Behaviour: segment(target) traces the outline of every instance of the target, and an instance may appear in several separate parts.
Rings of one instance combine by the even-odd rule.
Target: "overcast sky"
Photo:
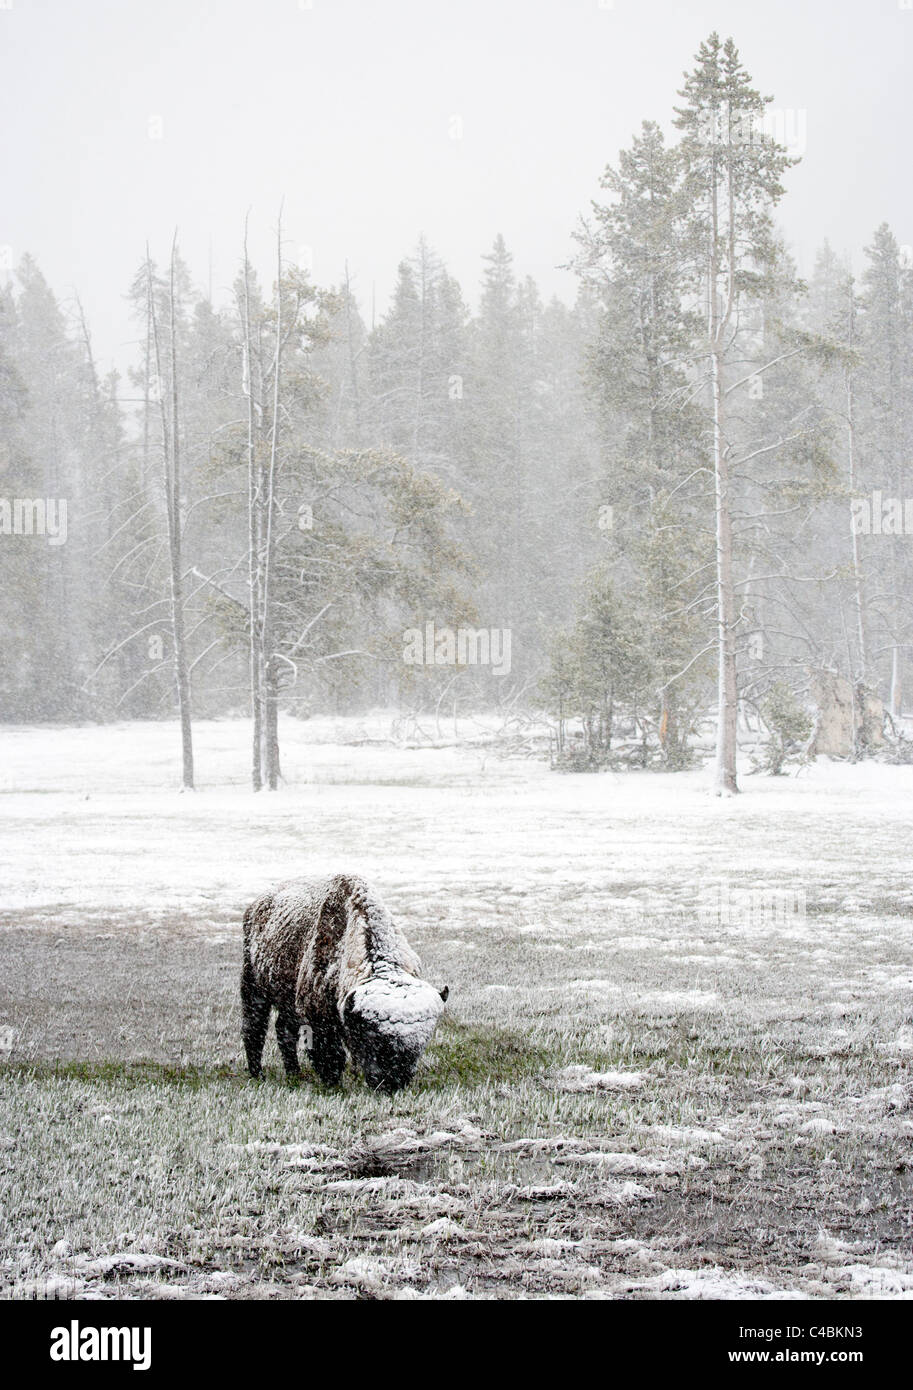
[[[779,217],[804,271],[825,235],[840,250],[859,250],[880,220],[888,220],[902,245],[913,244],[913,185],[910,156],[913,0],[480,0],[310,0],[95,0],[0,0],[0,190],[0,256],[31,251],[62,300],[78,292],[87,311],[101,364],[125,364],[133,332],[123,297],[149,238],[154,257],[166,259],[174,227],[197,282],[220,298],[234,276],[247,207],[251,208],[253,258],[269,273],[270,239],[282,197],[288,255],[310,246],[317,283],[337,282],[348,258],[365,315],[369,318],[373,285],[382,311],[399,262],[423,231],[474,302],[484,252],[500,230],[514,253],[517,271],[535,276],[544,293],[573,299],[574,278],[558,268],[570,255],[570,231],[597,191],[598,174],[648,117],[668,125],[682,76],[702,38],[715,28],[734,37],[757,86],[770,95],[803,164],[791,172]]]

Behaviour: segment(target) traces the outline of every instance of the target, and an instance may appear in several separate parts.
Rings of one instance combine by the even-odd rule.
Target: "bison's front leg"
[[[332,1087],[338,1086],[345,1066],[346,1054],[342,1039],[342,1030],[331,1022],[321,1023],[309,1031],[308,1044],[308,1052],[310,1060],[319,1079],[325,1086]]]
[[[276,1033],[279,1049],[288,1077],[296,1077],[300,1075],[297,1052],[297,1046],[300,1028],[299,1020],[294,1016],[280,1011],[277,1015],[276,1022]]]

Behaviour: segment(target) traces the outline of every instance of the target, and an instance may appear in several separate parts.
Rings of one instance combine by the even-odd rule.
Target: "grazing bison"
[[[448,996],[448,989],[438,990],[420,978],[421,963],[378,896],[359,878],[340,875],[324,880],[292,879],[250,905],[245,913],[241,986],[243,1038],[250,1075],[258,1077],[271,1008],[277,1008],[276,1035],[287,1074],[299,1075],[297,1041],[302,1026],[310,1060],[322,1083],[338,1085],[348,1052],[370,1087],[392,1093],[410,1082]]]

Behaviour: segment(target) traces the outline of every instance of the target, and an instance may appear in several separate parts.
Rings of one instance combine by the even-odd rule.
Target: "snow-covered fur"
[[[420,978],[421,962],[377,895],[361,878],[339,875],[323,880],[290,880],[250,905],[245,913],[241,989],[243,1038],[250,1074],[258,1077],[271,1007],[277,1008],[276,1035],[287,1074],[298,1075],[297,1040],[303,1026],[308,1054],[320,1080],[330,1086],[339,1082],[348,1052],[371,1088],[394,1092],[409,1083],[443,1009],[448,990],[439,991]]]

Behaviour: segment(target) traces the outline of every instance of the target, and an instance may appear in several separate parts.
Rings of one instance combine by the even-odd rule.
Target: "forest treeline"
[[[686,77],[668,136],[651,120],[609,166],[568,247],[580,290],[573,306],[542,298],[499,235],[482,259],[476,309],[424,237],[400,264],[388,309],[370,323],[352,281],[321,287],[287,258],[280,223],[272,275],[257,276],[240,226],[233,293],[217,304],[200,291],[177,245],[139,251],[129,299],[138,342],[129,375],[100,374],[80,304],[60,301],[28,255],[0,294],[0,718],[6,722],[181,718],[185,785],[193,785],[192,718],[253,713],[252,783],[274,787],[279,776],[279,715],[376,707],[542,709],[581,732],[591,758],[608,749],[619,719],[633,720],[669,767],[685,766],[696,719],[716,704],[718,786],[734,791],[738,713],[802,708],[818,671],[839,672],[856,692],[879,692],[896,723],[909,667],[913,507],[907,475],[913,432],[913,257],[876,213],[859,275],[825,243],[806,284],[799,279],[775,220],[794,161],[772,132],[769,100],[756,92],[732,42],[709,36]]]

